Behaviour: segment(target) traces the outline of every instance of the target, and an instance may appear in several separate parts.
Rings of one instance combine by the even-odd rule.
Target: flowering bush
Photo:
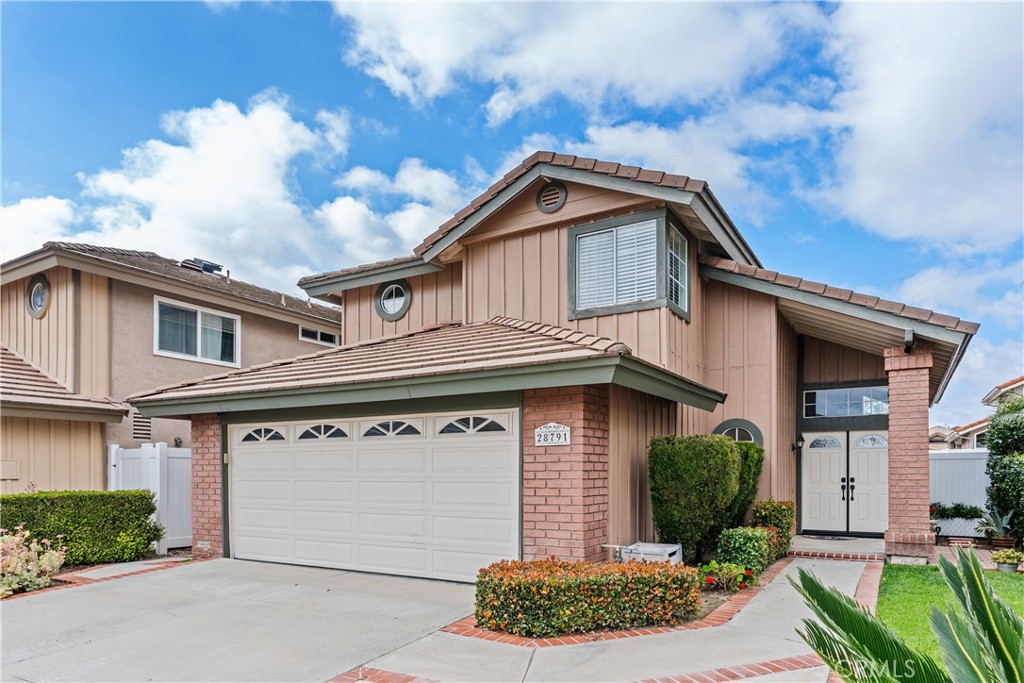
[[[1007,564],[1018,565],[1024,561],[1024,553],[1011,549],[1003,549],[992,552],[992,561],[998,564]]]
[[[48,586],[52,575],[61,567],[64,561],[64,550],[60,548],[54,549],[48,539],[38,540],[29,538],[32,533],[19,526],[12,532],[0,528],[0,598],[8,596],[16,592],[34,590]]]
[[[767,499],[755,502],[753,509],[753,526],[773,526],[788,534],[792,534],[795,527],[796,513],[796,507],[794,501],[784,500]]]
[[[500,561],[480,570],[476,584],[476,619],[480,628],[503,631],[526,637],[548,637],[606,629],[622,629],[675,624],[682,618],[696,614],[700,601],[698,570],[679,564],[637,561],[598,564],[550,559],[523,561]]]
[[[757,583],[757,578],[751,570],[739,565],[725,562],[712,561],[697,567],[702,589],[707,590],[721,590],[729,592],[735,592]]]
[[[757,528],[764,530],[767,536],[769,556],[769,564],[775,560],[784,557],[788,554],[791,543],[791,536],[778,528],[773,526],[762,526]]]

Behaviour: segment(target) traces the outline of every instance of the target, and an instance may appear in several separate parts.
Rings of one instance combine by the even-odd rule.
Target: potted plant
[[[1015,540],[1011,534],[1010,520],[1013,514],[1012,510],[1003,517],[996,509],[989,513],[983,514],[977,525],[976,530],[984,534],[991,539],[993,548],[1013,548]]]
[[[1013,549],[1003,549],[992,552],[992,559],[997,565],[999,571],[1005,573],[1015,573],[1018,567],[1024,560],[1024,553]]]

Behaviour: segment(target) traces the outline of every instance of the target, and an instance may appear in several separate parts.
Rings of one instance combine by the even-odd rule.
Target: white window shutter
[[[577,241],[576,305],[578,309],[587,309],[615,304],[615,231],[609,230],[578,236]]]
[[[616,291],[615,302],[620,304],[653,299],[657,297],[657,224],[654,220],[616,228]]]

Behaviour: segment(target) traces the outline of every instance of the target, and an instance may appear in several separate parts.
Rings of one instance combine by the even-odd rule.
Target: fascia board
[[[386,266],[376,269],[354,274],[321,280],[300,286],[309,295],[315,297],[327,296],[335,293],[403,278],[408,278],[443,271],[445,266],[420,261]]]

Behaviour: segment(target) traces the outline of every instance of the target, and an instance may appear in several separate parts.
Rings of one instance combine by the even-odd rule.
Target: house
[[[951,443],[947,442],[947,438],[953,433],[953,430],[942,425],[932,425],[929,430],[929,450],[935,451],[938,450],[947,450],[954,447]]]
[[[996,407],[1004,398],[1013,396],[1016,397],[1024,396],[1024,376],[1020,376],[1002,383],[993,388],[982,400],[982,403],[987,406]]]
[[[191,433],[188,421],[143,417],[122,401],[129,393],[337,345],[340,335],[340,311],[233,279],[216,265],[200,259],[174,260],[150,252],[50,241],[41,248],[0,265],[0,356],[2,428],[2,492],[21,492],[31,485],[41,490],[66,489],[105,489],[107,445],[136,446],[146,440],[190,445]]]
[[[647,489],[646,443],[656,434],[713,432],[764,445],[766,456],[758,496],[797,500],[801,532],[885,537],[888,554],[920,562],[934,551],[929,527],[928,409],[942,394],[978,325],[943,314],[766,270],[703,180],[542,151],[531,156],[429,236],[408,256],[303,278],[299,285],[311,295],[344,306],[343,346],[264,366],[137,394],[129,399],[145,416],[192,418],[196,500],[194,553],[469,581],[480,567],[498,558],[606,559],[607,545],[655,540]]]
[[[954,427],[946,438],[946,441],[950,444],[950,448],[957,449],[967,449],[986,448],[985,443],[990,417],[986,417],[961,426]]]

